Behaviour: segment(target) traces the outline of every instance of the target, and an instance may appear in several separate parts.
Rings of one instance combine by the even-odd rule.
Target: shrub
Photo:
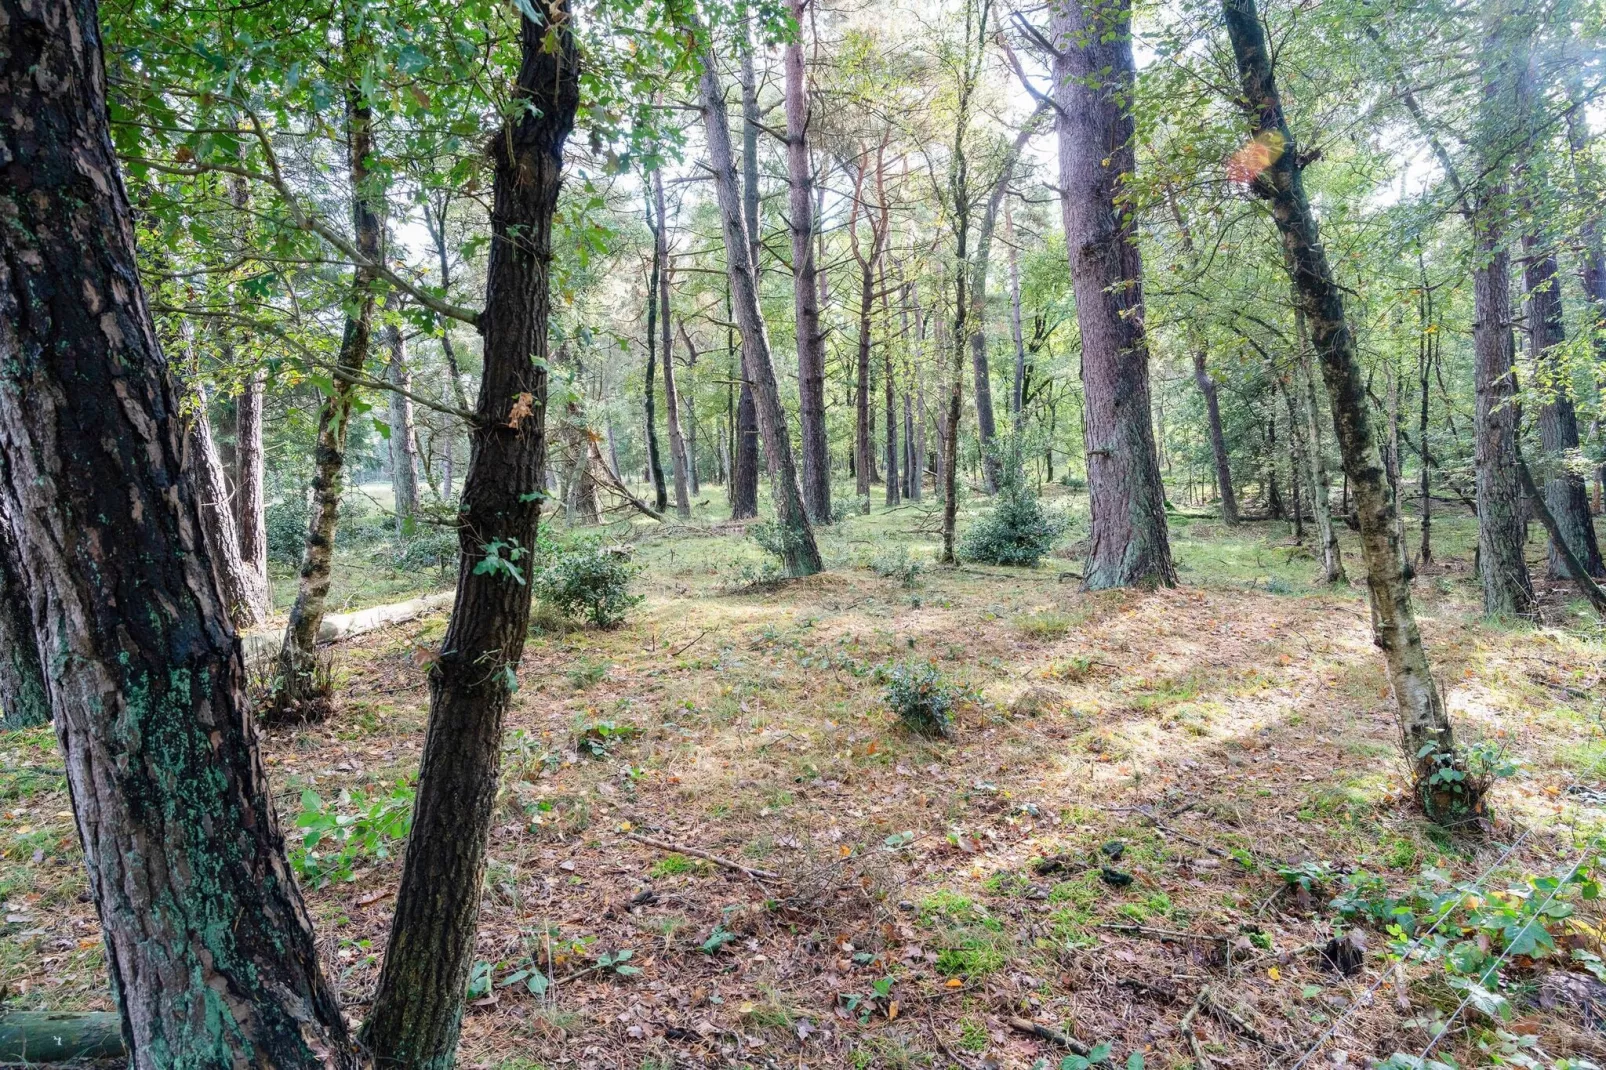
[[[999,493],[993,508],[966,531],[961,548],[962,557],[972,561],[1000,565],[1034,567],[1048,552],[1065,525],[1062,518],[1044,509],[1036,495],[1026,484],[1020,444],[1013,441],[1001,450]]]
[[[901,586],[911,589],[918,586],[920,577],[925,568],[923,563],[910,555],[906,547],[900,545],[896,550],[877,555],[870,560],[870,567],[879,577],[898,580]]]
[[[944,679],[935,665],[929,662],[911,661],[894,666],[888,674],[884,698],[886,704],[910,730],[922,735],[951,736],[952,711],[959,697],[959,689]]]
[[[310,517],[305,498],[297,494],[265,506],[264,515],[266,540],[270,559],[289,565],[299,564],[303,551]]]
[[[534,592],[542,602],[571,617],[582,616],[599,628],[613,628],[622,623],[627,612],[644,600],[642,596],[630,594],[629,587],[639,568],[631,563],[629,549],[622,547],[603,547],[591,541],[565,549],[556,550],[542,569],[534,576]]]

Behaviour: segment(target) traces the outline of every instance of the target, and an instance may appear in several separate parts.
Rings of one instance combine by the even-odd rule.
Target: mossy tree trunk
[[[514,94],[524,104],[489,143],[494,175],[491,237],[483,324],[483,372],[459,517],[460,562],[454,611],[429,675],[431,702],[411,830],[390,937],[371,1014],[362,1037],[377,1066],[445,1070],[453,1066],[475,943],[486,854],[495,799],[505,712],[511,700],[528,627],[532,564],[546,464],[545,419],[553,219],[562,175],[563,151],[579,102],[579,61],[566,0],[553,0],[548,24],[521,19],[522,58]]]
[[[1372,612],[1374,642],[1383,651],[1398,710],[1403,749],[1414,770],[1419,796],[1429,814],[1439,821],[1459,821],[1478,801],[1431,780],[1443,756],[1455,754],[1450,723],[1424,650],[1402,564],[1392,497],[1371,423],[1365,386],[1343,303],[1343,292],[1330,269],[1315,217],[1304,190],[1298,149],[1284,118],[1265,35],[1253,0],[1223,0],[1222,9],[1241,80],[1244,106],[1254,140],[1239,162],[1254,191],[1268,201],[1291,266],[1297,300],[1305,317],[1328,392],[1344,468],[1355,495]]]
[[[159,351],[137,272],[131,211],[108,136],[101,34],[92,0],[0,0],[10,51],[0,71],[0,213],[11,222],[0,233],[0,525],[34,624],[36,647],[70,668],[46,682],[129,1062],[137,1070],[211,1066],[356,1067],[336,993],[321,972],[308,914],[292,876],[244,696],[244,664],[202,533],[201,507],[183,470],[184,430],[178,390]]]

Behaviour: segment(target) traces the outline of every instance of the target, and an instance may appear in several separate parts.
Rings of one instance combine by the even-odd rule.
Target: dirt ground
[[[1532,895],[1529,879],[1594,856],[1606,797],[1602,632],[1555,591],[1545,624],[1494,625],[1478,619],[1465,560],[1466,532],[1446,521],[1447,562],[1418,579],[1423,632],[1460,733],[1495,741],[1519,767],[1495,787],[1489,821],[1451,834],[1426,823],[1411,804],[1387,686],[1359,588],[1316,589],[1315,565],[1270,524],[1235,533],[1199,521],[1173,530],[1185,586],[1170,591],[1082,594],[1064,558],[1036,570],[931,568],[900,577],[895,550],[929,563],[929,543],[910,512],[852,521],[826,541],[830,572],[783,587],[743,588],[738,564],[758,559],[749,539],[726,527],[636,538],[646,603],[617,631],[575,628],[544,618],[529,641],[510,723],[482,917],[474,1002],[464,1023],[461,1064],[472,1067],[1027,1067],[1066,1056],[1055,1034],[1097,1046],[1119,1067],[1254,1067],[1354,1067],[1429,1044],[1436,1021],[1453,1025],[1433,1054],[1493,1066],[1519,1043],[1606,1063],[1590,980],[1567,953],[1598,948],[1596,901],[1562,891],[1577,913],[1553,923],[1557,953],[1512,956],[1502,965],[1514,1016],[1499,1027],[1447,984],[1441,961],[1399,960],[1385,925],[1357,923],[1348,976],[1329,961],[1328,940],[1348,929],[1329,902],[1362,870],[1396,891],[1422,879],[1474,882],[1468,898]],[[296,846],[324,810],[376,831],[342,859],[325,842],[304,883],[328,964],[356,1020],[377,977],[401,860],[394,827],[418,760],[428,702],[417,653],[443,634],[442,616],[342,644],[339,711],[328,723],[263,739],[288,838]],[[108,1008],[100,946],[51,735],[43,730],[0,737],[0,981],[9,1007]],[[883,701],[887,665],[927,661],[964,691],[951,740],[907,733]]]

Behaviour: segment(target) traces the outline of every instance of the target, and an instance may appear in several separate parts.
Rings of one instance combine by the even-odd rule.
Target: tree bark
[[[369,266],[357,266],[353,276],[353,314],[348,315],[334,376],[319,413],[309,527],[301,562],[298,589],[275,670],[274,693],[263,712],[270,721],[318,720],[328,714],[328,698],[318,677],[315,646],[330,590],[334,535],[343,488],[347,432],[357,388],[352,378],[362,373],[370,348],[377,273]],[[355,82],[346,87],[349,177],[353,194],[352,207],[357,246],[367,265],[382,264],[383,224],[369,159],[374,147],[371,108]],[[349,56],[358,46],[348,37],[344,44]]]
[[[546,457],[545,422],[553,219],[562,175],[563,151],[579,102],[579,62],[567,0],[552,0],[545,24],[521,18],[521,61],[513,93],[522,104],[489,143],[494,179],[483,332],[483,373],[459,518],[460,563],[455,604],[439,654],[430,666],[430,715],[419,773],[413,823],[382,973],[363,1038],[377,1065],[443,1070],[453,1066],[474,947],[490,826],[494,809],[505,712],[511,701],[528,627],[533,562]]]
[[[1238,509],[1233,487],[1229,456],[1221,420],[1217,387],[1207,368],[1207,355],[1202,343],[1196,343],[1193,359],[1195,383],[1206,403],[1208,427],[1214,461],[1216,485],[1221,504],[1222,521],[1230,527],[1239,524]]]
[[[831,523],[830,474],[824,388],[825,366],[824,340],[819,321],[818,286],[814,254],[813,179],[807,139],[808,105],[802,34],[787,43],[784,57],[788,179],[788,207],[792,256],[800,412],[803,494],[811,520],[817,524]],[[756,116],[748,117],[752,62],[750,44],[744,33],[742,65],[744,129],[755,126]],[[807,0],[790,0],[793,18],[802,27]],[[756,112],[756,91],[752,108]]]
[[[705,47],[700,88],[707,142],[725,242],[732,301],[742,338],[744,377],[752,387],[754,405],[772,480],[772,497],[779,525],[784,531],[784,566],[788,576],[806,576],[820,571],[823,566],[803,499],[765,330],[758,304],[757,281],[741,192],[731,148],[727,108],[712,49]]]
[[[419,501],[418,468],[414,445],[415,439],[414,413],[411,399],[402,393],[390,390],[388,402],[389,445],[394,503],[393,509],[399,531],[407,532],[415,522]],[[397,325],[386,330],[386,339],[390,353],[388,377],[393,386],[410,392],[412,380],[407,363],[405,338]]]
[[[1566,341],[1556,256],[1554,250],[1541,250],[1536,234],[1524,235],[1525,266],[1524,279],[1529,301],[1530,355],[1535,372],[1532,384],[1540,395],[1539,430],[1549,474],[1544,487],[1545,501],[1562,537],[1591,577],[1606,575],[1590,512],[1586,482],[1582,476],[1567,467],[1568,458],[1580,448],[1580,438],[1565,349]],[[1548,556],[1548,575],[1555,579],[1571,578],[1562,549],[1552,541]]]
[[[32,619],[28,594],[22,585],[20,565],[16,547],[10,544],[4,525],[0,523],[0,732],[45,725],[51,718],[49,693],[40,658],[38,639]]]
[[[671,319],[667,218],[661,168],[653,171],[653,193],[657,222],[654,230],[655,246],[655,259],[659,265],[658,277],[659,323],[667,422],[670,440],[671,462],[676,514],[683,519],[689,519],[691,514],[689,491],[687,450],[680,423],[680,411],[673,364],[673,333]]]
[[[357,1066],[337,997],[321,972],[309,918],[289,868],[244,692],[244,666],[202,531],[201,508],[183,466],[184,430],[178,393],[156,341],[136,267],[132,215],[109,137],[101,38],[93,2],[0,0],[9,49],[0,76],[0,260],[0,532],[35,630],[36,650],[72,670],[51,675],[47,688],[130,1065],[139,1070],[210,1066],[317,1068]]]
[[[1128,177],[1135,171],[1134,125],[1131,108],[1134,83],[1129,0],[1057,0],[1049,35],[1061,51],[1053,62],[1058,115],[1061,199],[1082,344],[1086,447],[1092,523],[1084,586],[1091,590],[1137,585],[1175,586],[1151,413],[1140,260],[1132,207],[1117,200]]]
[[[267,565],[268,559],[265,523],[265,458],[263,440],[266,370],[256,369],[248,376],[236,405],[236,471],[234,505],[240,557],[254,587],[263,593],[259,608],[264,619],[271,610]]]
[[[649,190],[646,216],[649,227],[655,237],[647,290],[646,359],[644,398],[645,432],[649,475],[654,490],[654,503],[658,512],[666,512],[668,507],[668,494],[657,435],[656,414],[656,383],[658,352],[658,321],[660,305],[660,288],[664,270],[664,248],[656,238],[662,224],[654,221],[655,213],[652,195]]]
[[[1398,709],[1403,749],[1414,770],[1418,795],[1431,817],[1443,821],[1459,820],[1478,803],[1429,780],[1441,755],[1454,754],[1454,741],[1448,716],[1426,658],[1401,563],[1391,497],[1371,425],[1366,393],[1343,303],[1343,292],[1331,272],[1315,216],[1304,191],[1297,148],[1285,120],[1273,73],[1271,57],[1254,0],[1223,0],[1222,9],[1241,80],[1246,113],[1254,142],[1235,164],[1257,194],[1268,200],[1290,262],[1298,303],[1306,318],[1331,402],[1335,429],[1347,477],[1355,490],[1372,612],[1374,641],[1383,650]]]
[[[1308,329],[1302,305],[1295,296],[1296,339],[1298,350],[1294,372],[1296,379],[1295,389],[1303,394],[1303,402],[1300,406],[1310,474],[1312,514],[1322,552],[1325,581],[1330,585],[1348,582],[1337,532],[1332,516],[1330,483],[1321,428],[1319,402]],[[1285,256],[1285,265],[1289,268],[1290,284],[1297,291],[1292,261]]]
[[[242,632],[254,627],[266,617],[266,591],[254,583],[255,577],[244,565],[239,550],[239,539],[223,466],[211,432],[205,390],[195,388],[192,392],[193,410],[187,423],[185,469],[191,479],[201,514],[202,530],[231,622]]]

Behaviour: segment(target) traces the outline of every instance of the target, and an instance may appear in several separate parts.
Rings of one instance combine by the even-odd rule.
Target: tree
[[[653,485],[656,510],[661,514],[668,509],[668,496],[656,428],[656,371],[658,356],[658,318],[665,303],[658,298],[666,266],[664,262],[665,246],[656,239],[662,228],[662,221],[655,221],[655,204],[649,191],[647,207],[647,220],[654,237],[651,265],[649,272],[646,300],[646,342],[647,358],[644,379],[645,432],[649,475]]]
[[[554,0],[543,23],[525,14],[520,21],[521,62],[513,89],[518,106],[489,143],[494,176],[491,242],[482,325],[484,367],[472,434],[475,440],[459,513],[459,569],[456,601],[440,651],[430,666],[430,711],[409,843],[389,942],[371,1014],[361,1034],[377,1065],[446,1070],[453,1066],[475,938],[506,711],[510,703],[528,629],[531,592],[528,576],[536,540],[546,461],[545,419],[553,221],[562,176],[563,150],[579,105],[579,61],[568,2]]]
[[[392,324],[385,330],[386,342],[389,349],[388,381],[394,389],[389,392],[388,423],[393,505],[398,531],[406,532],[415,520],[419,503],[419,490],[413,406],[410,396],[412,379],[407,360],[406,340],[400,325]]]
[[[1059,0],[1049,34],[1057,50],[1053,66],[1058,119],[1061,200],[1082,345],[1086,445],[1092,526],[1084,583],[1089,590],[1138,585],[1175,586],[1176,574],[1171,560],[1150,404],[1147,342],[1144,331],[1140,253],[1135,243],[1136,214],[1120,193],[1136,169],[1131,108],[1134,78],[1128,0]]]
[[[673,338],[670,297],[670,264],[668,248],[668,227],[661,167],[653,170],[652,183],[656,223],[654,234],[658,284],[659,318],[666,411],[671,451],[671,463],[677,516],[687,520],[691,514],[687,450],[680,423],[679,399],[676,387],[673,359]]]
[[[808,0],[791,0],[790,12],[797,28],[784,49],[788,190],[788,216],[793,262],[793,282],[796,325],[803,494],[810,517],[817,524],[831,523],[830,468],[825,411],[825,363],[824,338],[819,321],[818,286],[814,256],[813,177],[808,144],[808,104],[801,28]],[[750,44],[744,27],[742,62],[744,119],[748,118],[752,60]],[[752,130],[756,125],[756,114],[743,127]],[[756,95],[752,110],[756,112]]]
[[[823,566],[803,500],[763,320],[758,305],[757,282],[743,200],[730,143],[728,113],[710,41],[703,41],[702,70],[699,88],[707,143],[726,250],[731,299],[741,334],[744,378],[750,386],[772,480],[772,496],[779,526],[783,529],[784,566],[789,576],[806,576],[820,571]]]
[[[179,395],[161,354],[136,268],[131,212],[108,135],[100,32],[93,3],[2,1],[0,13],[9,29],[10,60],[0,75],[0,130],[6,160],[28,160],[26,191],[9,170],[0,191],[8,226],[0,236],[0,440],[0,554],[27,596],[37,649],[74,666],[46,683],[131,1064],[140,1070],[185,1066],[356,1067],[339,1002],[320,969],[308,915],[284,858],[283,842],[250,720],[242,659],[202,532],[201,506],[182,468],[184,430]]]
[[[1299,306],[1305,316],[1329,396],[1344,468],[1356,499],[1372,614],[1374,641],[1383,652],[1397,706],[1403,749],[1413,768],[1418,798],[1433,819],[1452,824],[1476,809],[1478,801],[1449,781],[1434,776],[1448,762],[1458,761],[1450,722],[1427,660],[1416,621],[1394,519],[1395,506],[1376,443],[1353,336],[1346,318],[1343,291],[1334,278],[1303,183],[1303,164],[1282,110],[1266,36],[1253,0],[1222,0],[1222,11],[1240,77],[1245,113],[1253,140],[1240,152],[1233,167],[1268,204],[1290,261]]]

